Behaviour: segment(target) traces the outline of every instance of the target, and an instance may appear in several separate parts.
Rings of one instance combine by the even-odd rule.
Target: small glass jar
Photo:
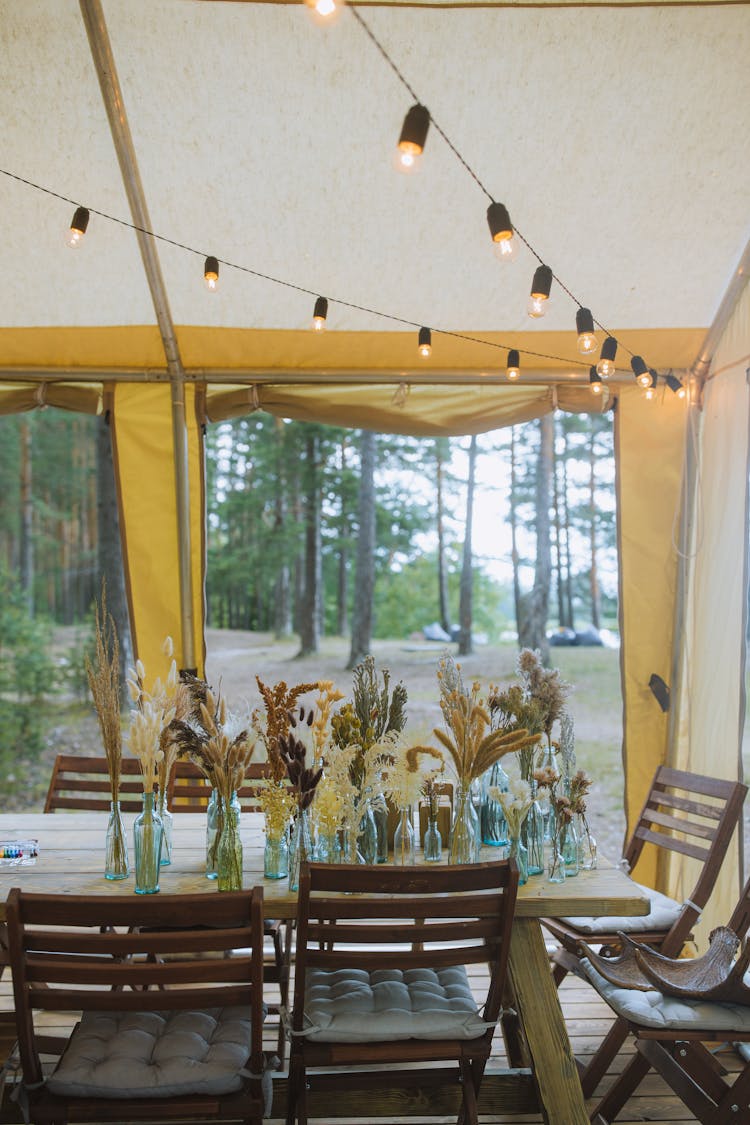
[[[213,880],[218,877],[218,847],[224,819],[223,808],[217,790],[212,788],[207,807],[206,840],[206,878]],[[237,793],[233,792],[230,805],[236,816],[238,826],[240,820],[241,808]]]
[[[449,843],[449,864],[470,864],[478,861],[480,842],[479,823],[470,788],[459,781],[457,791],[453,822],[451,829]]]
[[[560,849],[564,857],[566,869],[566,877],[572,877],[577,876],[580,870],[579,849],[579,842],[575,823],[572,819],[562,830],[560,841]]]
[[[434,810],[431,808],[428,814],[428,819],[423,841],[423,858],[425,862],[439,862],[442,857],[442,837],[437,824],[437,809]]]
[[[319,833],[314,852],[315,862],[335,864],[341,862],[341,845],[339,839],[338,832],[334,831],[333,833]]]
[[[289,842],[288,835],[285,831],[281,836],[275,837],[266,836],[264,848],[264,877],[268,879],[281,879],[287,877],[289,873]]]
[[[509,787],[509,778],[498,760],[483,776],[483,795],[480,816],[482,844],[493,846],[505,846],[509,843],[507,824],[501,804],[491,796],[489,790],[496,787],[500,792],[507,792]]]
[[[314,854],[308,809],[303,809],[298,811],[293,827],[290,847],[289,864],[289,890],[298,890],[301,864],[312,859]]]
[[[399,808],[399,820],[394,835],[393,861],[395,865],[413,865],[416,861],[416,847],[415,834],[411,816],[411,809],[406,806]]]
[[[223,822],[217,850],[217,882],[219,891],[238,891],[242,889],[243,850],[239,830],[239,817],[234,802],[230,801],[229,806],[224,809]]]
[[[519,885],[524,885],[528,879],[528,853],[526,847],[520,837],[511,837],[509,843],[509,856],[515,859],[517,863],[519,871]]]
[[[166,798],[166,794],[159,789],[157,802],[158,814],[162,822],[163,830],[161,857],[160,862],[161,866],[170,865],[172,861],[172,846],[173,816],[167,807]]]
[[[358,835],[358,849],[365,864],[374,864],[378,862],[378,831],[372,807],[369,800],[367,800],[361,817]]]
[[[527,850],[527,858],[528,876],[541,875],[545,869],[544,845],[545,837],[545,819],[540,804],[535,795],[537,789],[536,782],[531,781],[532,794],[534,797],[521,827],[521,839]]]

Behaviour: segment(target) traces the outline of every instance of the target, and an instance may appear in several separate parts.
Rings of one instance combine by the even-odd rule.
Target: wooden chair
[[[65,755],[61,754],[56,757],[44,808],[45,814],[62,810],[93,811],[109,811],[111,800],[111,788],[106,757]],[[140,763],[137,758],[123,756],[121,763],[120,804],[121,810],[127,812],[141,812],[143,786]]]
[[[415,1085],[422,1088],[459,1082],[462,1095],[461,1122],[477,1123],[477,1097],[499,1013],[519,877],[514,860],[468,866],[433,868],[303,864],[299,890],[287,1123],[307,1123],[306,1090],[320,1088],[332,1091],[349,1086]],[[489,988],[481,1007],[472,996],[465,968],[466,964],[489,964]],[[311,1073],[310,1068],[325,1068],[329,1073]]]
[[[285,1060],[286,1039],[279,1009],[288,1007],[288,993],[290,965],[291,925],[280,919],[265,919],[264,924],[264,934],[273,944],[273,954],[264,959],[264,980],[266,984],[274,984],[278,987],[280,1004],[268,1004],[268,1011],[278,1017],[278,1029],[277,1052],[281,1064]],[[201,812],[205,813],[211,793],[211,789],[204,775],[194,763],[188,760],[178,760],[175,764],[168,796],[168,806],[173,814],[181,814]],[[247,783],[241,787],[238,793],[242,810],[249,812],[259,811],[257,797],[260,781],[267,776],[267,762],[250,763],[246,773]]]
[[[580,962],[579,941],[584,940],[612,956],[617,956],[621,947],[619,930],[671,957],[677,957],[692,936],[691,931],[712,891],[729,844],[740,817],[747,787],[739,782],[730,782],[660,766],[657,770],[640,816],[624,853],[629,872],[637,874],[637,865],[646,844],[698,860],[701,866],[696,883],[683,904],[643,887],[651,899],[651,913],[643,918],[544,919],[545,928],[558,940],[559,947],[552,955],[553,974],[557,985],[570,970],[579,971]],[[581,1074],[581,1083],[585,1096],[591,1096],[627,1037],[628,1029],[625,1020],[617,1019]]]
[[[262,887],[249,892],[147,898],[27,894],[16,888],[10,891],[6,908],[17,1030],[23,1079],[22,1094],[34,1125],[61,1125],[69,1120],[93,1122],[180,1118],[241,1121],[246,1125],[260,1125],[264,1113],[262,1035]],[[43,1075],[34,1011],[83,1013],[51,1075]],[[229,959],[213,955],[240,945],[247,954]]]
[[[750,1007],[701,998],[691,999],[661,994],[654,987],[645,991],[619,987],[606,981],[588,960],[583,960],[585,975],[636,1039],[637,1053],[611,1086],[592,1113],[591,1120],[596,1125],[607,1125],[615,1119],[651,1068],[656,1069],[702,1125],[724,1125],[750,1121]],[[745,1060],[744,1068],[731,1084],[716,1057],[704,1044],[719,1041],[737,1044]],[[750,925],[750,883],[749,879],[727,925],[741,939],[746,939]],[[750,952],[746,944],[736,968],[740,974]],[[690,961],[681,959],[674,962],[678,969],[688,968]],[[711,986],[710,974],[706,974],[706,985]]]

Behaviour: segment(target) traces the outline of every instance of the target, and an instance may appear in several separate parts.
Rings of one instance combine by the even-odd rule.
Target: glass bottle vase
[[[158,792],[157,805],[158,814],[162,822],[163,831],[162,842],[161,858],[160,862],[161,866],[170,865],[172,860],[172,840],[173,816],[167,807],[166,796],[165,792],[160,789]]]
[[[378,862],[378,832],[375,817],[369,799],[365,806],[360,822],[358,837],[358,848],[365,864],[374,864]]]
[[[430,811],[428,818],[428,822],[423,840],[423,858],[425,862],[437,862],[441,860],[442,856],[442,837],[437,824],[437,813]]]
[[[579,847],[578,836],[575,823],[571,820],[562,831],[560,842],[560,851],[562,852],[566,868],[566,878],[577,876],[580,870]]]
[[[116,881],[126,878],[129,874],[129,869],[127,843],[120,807],[119,801],[112,801],[110,805],[110,814],[106,833],[105,856],[105,879]]]
[[[315,849],[315,862],[336,864],[341,862],[341,848],[338,833],[335,831],[331,833],[319,833]]]
[[[544,816],[538,801],[535,796],[521,826],[521,839],[527,850],[527,864],[529,876],[542,874],[545,870],[544,855],[544,844],[545,822]],[[536,794],[536,783],[532,782],[532,794]]]
[[[212,788],[207,807],[206,838],[206,877],[211,880],[218,878],[218,848],[224,821],[224,814],[223,805],[217,790]],[[230,805],[236,815],[238,826],[240,818],[241,808],[237,793],[233,792]]]
[[[264,877],[268,879],[279,879],[287,877],[289,872],[289,845],[288,834],[285,833],[277,837],[266,836],[264,848]]]
[[[144,792],[143,797],[143,810],[136,818],[133,825],[134,841],[135,894],[152,894],[159,892],[159,875],[162,839],[162,826],[161,821],[155,809],[154,792]]]
[[[239,818],[234,803],[230,800],[229,806],[223,809],[222,826],[217,849],[217,882],[219,891],[238,891],[242,889],[243,850],[239,830]]]
[[[399,808],[399,820],[394,835],[393,859],[394,865],[412,865],[416,862],[415,839],[415,834],[411,816],[411,809],[407,806]]]
[[[299,810],[293,826],[290,848],[289,863],[289,890],[298,890],[301,865],[304,861],[313,860],[313,850],[312,837],[307,809]]]
[[[507,823],[501,804],[490,795],[490,788],[496,788],[501,792],[508,792],[509,778],[498,760],[484,775],[483,780],[482,801],[480,817],[482,843],[491,846],[505,846],[509,843]]]
[[[578,847],[579,861],[581,870],[594,870],[597,866],[597,844],[595,839],[591,833],[588,823],[584,815],[579,814],[577,820]]]
[[[449,840],[449,864],[469,864],[477,862],[480,844],[479,821],[471,795],[470,787],[459,781],[456,796],[456,802]]]
[[[528,851],[520,836],[516,837],[511,836],[509,842],[509,857],[515,858],[518,866],[519,874],[519,885],[522,886],[527,882],[528,876]]]
[[[375,822],[377,838],[376,863],[383,864],[388,862],[389,855],[388,842],[388,811],[385,799],[383,795],[379,794],[378,798],[373,802],[372,809]]]

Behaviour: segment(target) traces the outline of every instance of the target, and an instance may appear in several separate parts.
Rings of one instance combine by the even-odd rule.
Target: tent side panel
[[[639,387],[626,387],[620,393],[615,425],[620,569],[620,596],[621,666],[623,701],[623,760],[625,776],[625,807],[628,835],[641,809],[656,767],[666,761],[668,718],[648,685],[654,673],[668,685],[671,678],[673,626],[677,572],[674,530],[677,525],[684,443],[686,404],[665,388],[654,402],[646,401]],[[645,854],[639,864],[639,880],[657,886],[656,855]]]
[[[166,635],[172,636],[179,666],[183,649],[180,604],[178,542],[170,385],[121,384],[115,388],[113,418],[113,448],[120,509],[120,520],[134,653],[145,665],[149,682],[168,671],[169,663],[161,650]],[[185,388],[189,459],[191,552],[193,580],[194,649],[199,675],[203,675],[205,656],[203,628],[205,554],[202,437],[196,413],[195,389],[189,386]]]

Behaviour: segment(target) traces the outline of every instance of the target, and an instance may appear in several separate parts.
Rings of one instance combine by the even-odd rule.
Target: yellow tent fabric
[[[692,533],[687,569],[684,626],[679,637],[682,672],[679,723],[676,728],[673,761],[677,766],[723,778],[742,778],[741,738],[745,715],[745,682],[747,591],[747,560],[745,544],[738,540],[738,530],[746,527],[748,504],[748,461],[750,446],[750,394],[746,373],[750,360],[750,290],[746,290],[722,337],[704,390],[700,423],[691,439],[696,445],[695,489],[690,501]],[[726,922],[737,899],[742,876],[742,841],[740,833],[733,842],[698,931],[704,949],[711,929]],[[667,883],[671,894],[683,898],[695,880],[691,861],[673,865]]]
[[[677,569],[673,535],[677,522],[687,410],[685,403],[664,387],[654,403],[646,401],[642,391],[635,386],[622,389],[618,401],[615,430],[618,504],[618,534],[620,557],[620,592],[621,666],[623,699],[625,806],[628,833],[640,812],[656,767],[667,759],[668,719],[648,685],[653,673],[670,683]],[[658,880],[655,850],[649,848],[639,862],[638,879],[656,888]]]
[[[162,650],[166,635],[171,635],[179,667],[184,649],[180,609],[178,535],[170,385],[116,385],[112,405],[113,451],[120,508],[121,528],[134,653],[144,663],[149,680],[168,671],[169,663]],[[204,589],[205,555],[203,442],[200,421],[202,406],[195,387],[187,386],[185,392],[188,444],[194,637],[193,644],[198,674],[202,676],[205,662],[204,624]]]

